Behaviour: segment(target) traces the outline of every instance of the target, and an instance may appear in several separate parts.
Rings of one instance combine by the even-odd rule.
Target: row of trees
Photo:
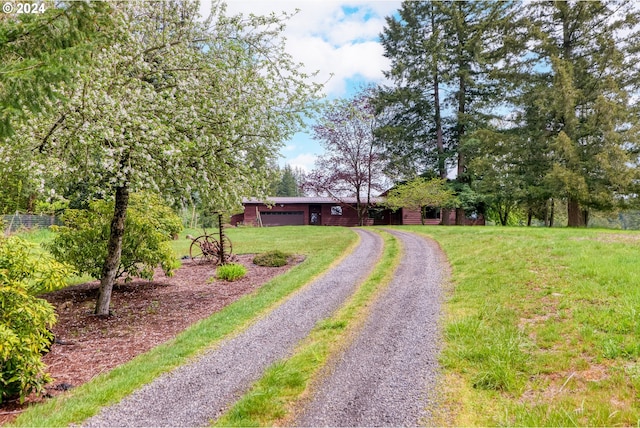
[[[504,225],[515,210],[526,212],[528,225],[535,217],[553,226],[555,208],[559,201],[567,206],[568,226],[586,226],[591,210],[609,211],[636,203],[640,179],[638,166],[640,147],[640,57],[639,9],[631,2],[613,0],[536,2],[452,1],[405,1],[396,15],[388,17],[380,40],[392,66],[385,73],[392,85],[371,89],[349,101],[342,101],[330,107],[316,127],[316,137],[330,153],[320,158],[314,175],[318,192],[344,192],[344,186],[335,183],[349,183],[351,193],[366,195],[372,190],[379,190],[379,179],[367,173],[382,170],[397,183],[419,176],[446,179],[457,194],[456,223],[462,223],[467,210],[487,211]],[[337,166],[336,153],[340,153],[348,174]]]

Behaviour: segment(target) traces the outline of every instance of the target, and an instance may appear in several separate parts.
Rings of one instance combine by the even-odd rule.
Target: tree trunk
[[[553,198],[550,201],[550,212],[549,223],[549,227],[553,227],[554,226],[555,210],[555,202]]]
[[[550,212],[550,201],[549,199],[545,201],[544,212],[544,225],[545,227],[549,227],[550,221],[549,210]]]
[[[503,211],[500,207],[498,210],[498,212],[500,220],[501,226],[506,226],[508,221],[508,212],[506,208]]]
[[[442,208],[441,213],[441,224],[444,225],[451,225],[450,217],[451,209],[447,208]]]
[[[527,222],[527,226],[530,227],[532,223],[532,221],[533,213],[531,208],[530,207],[528,211]]]
[[[458,65],[459,67],[459,80],[457,130],[457,148],[458,152],[457,181],[461,183],[465,182],[466,162],[466,158],[462,148],[462,143],[466,130],[465,124],[466,104],[466,82],[461,70],[465,70],[469,65],[461,58]],[[465,210],[462,208],[456,208],[456,225],[465,225]]]
[[[588,226],[589,216],[589,212],[587,209],[583,209],[582,212],[582,216],[583,226],[586,227]]]
[[[432,52],[432,63],[434,98],[434,117],[436,129],[436,140],[438,155],[438,165],[439,175],[442,180],[446,179],[447,175],[445,160],[442,123],[439,93],[439,82],[438,57],[437,59],[438,50],[434,48]],[[433,38],[437,39],[434,5],[431,2],[431,23]],[[436,44],[439,40],[435,40]]]
[[[455,224],[458,225],[464,225],[465,223],[465,212],[464,208],[456,208],[456,217]]]
[[[100,282],[99,293],[94,314],[101,316],[108,316],[112,291],[121,257],[122,243],[125,227],[126,212],[129,200],[129,193],[128,184],[116,188],[116,195],[114,213],[111,223],[110,233],[107,250],[107,256],[102,271],[102,277]]]
[[[585,225],[584,221],[585,219],[583,215],[583,211],[580,206],[578,200],[572,197],[568,198],[568,227],[584,227]]]

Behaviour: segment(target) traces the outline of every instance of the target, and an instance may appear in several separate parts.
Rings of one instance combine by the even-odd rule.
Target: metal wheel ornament
[[[190,246],[190,256],[192,260],[196,261],[217,262],[218,258],[219,246],[218,242],[214,239],[206,235],[202,235],[193,240]]]

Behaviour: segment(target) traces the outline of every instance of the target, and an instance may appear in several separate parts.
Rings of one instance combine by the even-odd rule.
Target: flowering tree
[[[204,22],[198,15],[198,4],[189,0],[113,3],[111,10],[118,23],[111,31],[110,44],[95,49],[84,72],[77,75],[77,83],[67,89],[67,102],[58,104],[58,115],[36,117],[24,131],[23,149],[63,160],[64,183],[82,182],[89,192],[115,201],[106,260],[103,267],[99,295],[95,311],[96,315],[107,315],[120,256],[130,192],[146,188],[173,198],[195,194],[211,209],[227,209],[238,205],[242,196],[263,193],[269,161],[276,157],[282,142],[302,125],[299,113],[308,109],[319,88],[311,84],[284,50],[281,35],[286,17],[226,16],[224,5],[215,3],[211,14]]]
[[[372,191],[382,190],[384,182],[383,167],[379,147],[375,143],[374,135],[375,121],[374,108],[366,91],[351,99],[339,100],[327,106],[318,122],[314,127],[314,138],[323,145],[326,153],[316,159],[314,170],[306,177],[305,188],[319,194],[327,195],[341,201],[346,197],[355,197],[359,223],[362,225],[369,206]]]
[[[110,6],[105,2],[68,2],[61,8],[52,7],[54,2],[39,2],[30,4],[39,13],[11,13],[7,10],[18,7],[10,2],[3,5],[9,8],[0,14],[0,138],[14,134],[14,122],[18,123],[33,114],[42,111],[46,106],[46,101],[59,99],[63,96],[59,85],[64,82],[73,84],[73,74],[89,55],[94,42],[103,38],[104,30],[112,25],[112,15],[106,12]]]

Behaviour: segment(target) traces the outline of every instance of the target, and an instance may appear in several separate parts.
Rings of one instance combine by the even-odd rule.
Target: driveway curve
[[[388,288],[380,295],[371,308],[369,316],[349,347],[331,363],[325,378],[314,387],[309,401],[299,412],[294,425],[301,426],[414,426],[428,422],[429,410],[434,404],[434,390],[438,366],[437,358],[440,342],[438,324],[440,314],[441,286],[446,270],[444,269],[445,257],[436,243],[414,234],[396,231],[389,231],[403,242],[404,256]]]
[[[290,355],[298,342],[306,336],[319,320],[329,317],[356,289],[360,282],[368,276],[380,256],[383,243],[381,238],[373,232],[356,230],[362,239],[354,251],[335,267],[297,292],[272,311],[237,336],[221,342],[218,346],[197,360],[162,376],[111,407],[105,408],[97,415],[85,422],[84,426],[205,426],[218,417],[258,379],[269,365]]]

